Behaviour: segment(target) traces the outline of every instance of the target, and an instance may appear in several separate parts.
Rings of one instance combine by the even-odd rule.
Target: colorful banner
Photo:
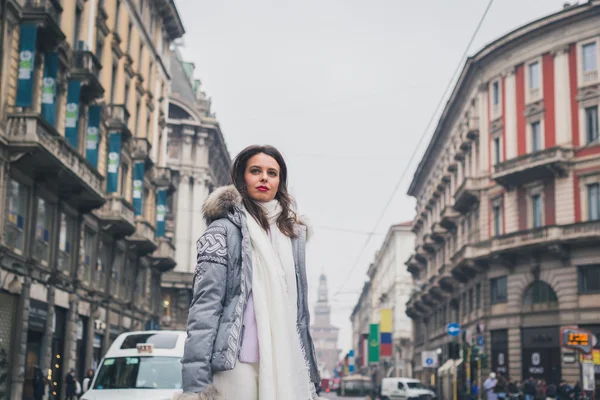
[[[379,324],[370,324],[370,331],[368,341],[369,341],[368,354],[368,359],[369,363],[378,363],[380,355],[379,352]]]
[[[15,106],[20,107],[31,107],[33,88],[33,74],[35,62],[35,53],[37,37],[37,25],[27,23],[20,26],[20,44],[19,51],[18,74],[17,93]]]
[[[100,126],[101,112],[102,108],[98,105],[93,105],[88,108],[88,125],[86,131],[86,158],[93,166],[97,168],[98,164],[98,147],[100,131]]]
[[[157,198],[156,221],[156,236],[161,237],[165,236],[165,219],[166,215],[167,189],[160,189],[157,193]]]
[[[65,119],[65,137],[70,144],[76,149],[78,149],[78,142],[79,136],[78,131],[79,109],[80,97],[81,83],[80,81],[70,80],[68,83],[66,110]]]
[[[109,134],[109,149],[107,167],[107,176],[106,180],[107,184],[107,193],[116,193],[118,188],[119,174],[120,159],[121,145],[121,134],[116,132]]]
[[[381,318],[380,329],[381,331],[380,336],[380,357],[391,357],[393,350],[392,342],[393,322],[393,313],[392,309],[380,309]]]
[[[41,112],[42,115],[50,125],[55,126],[56,114],[56,81],[58,70],[58,53],[45,53],[44,70],[44,76],[42,81]]]
[[[133,190],[132,192],[133,204],[135,211],[135,215],[143,215],[143,186],[145,170],[145,161],[134,162],[133,177]]]
[[[361,366],[363,367],[367,367],[368,365],[369,343],[369,334],[362,334],[361,337],[361,362],[362,360]]]
[[[351,349],[348,354],[348,369],[350,374],[354,373],[355,371],[355,354],[353,349]]]

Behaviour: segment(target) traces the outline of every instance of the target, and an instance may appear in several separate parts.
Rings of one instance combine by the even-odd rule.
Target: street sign
[[[477,345],[480,346],[484,346],[485,342],[485,339],[483,335],[479,335],[477,338]]]
[[[447,332],[449,335],[454,337],[459,335],[461,331],[460,325],[456,323],[449,323],[447,326]]]
[[[579,329],[563,328],[561,331],[561,338],[562,346],[568,348],[578,350],[582,353],[587,354],[591,353],[593,347],[594,335],[590,332],[586,330]]]
[[[421,353],[422,363],[422,367],[427,368],[436,368],[438,365],[438,354],[434,351],[424,351]]]

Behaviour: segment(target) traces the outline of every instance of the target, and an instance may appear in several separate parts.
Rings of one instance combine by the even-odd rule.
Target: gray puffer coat
[[[219,399],[218,394],[211,384],[213,371],[232,370],[238,360],[243,336],[243,313],[252,283],[251,247],[244,213],[241,208],[241,195],[232,185],[215,190],[204,204],[203,211],[209,227],[197,242],[197,265],[194,280],[193,298],[190,306],[187,327],[187,336],[182,364],[183,389],[185,393],[175,398],[182,399]],[[307,294],[307,285],[305,255],[307,231],[306,225],[298,222],[298,236],[292,240],[298,290],[297,328],[299,332],[307,366],[310,370],[311,381],[316,384],[321,383],[313,343],[309,329],[310,321]]]

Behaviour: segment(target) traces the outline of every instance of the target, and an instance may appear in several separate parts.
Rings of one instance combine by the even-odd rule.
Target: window
[[[579,294],[589,294],[600,293],[600,263],[595,265],[591,265],[583,266],[578,267],[578,278]]]
[[[592,106],[594,107],[589,107],[585,109],[586,133],[587,143],[594,143],[599,141],[599,133],[598,110],[598,106]]]
[[[499,104],[499,99],[500,95],[499,88],[499,82],[497,81],[496,80],[493,84],[493,104],[494,106],[498,106]]]
[[[52,224],[53,215],[51,206],[48,202],[41,198],[37,198],[36,224],[35,243],[34,241],[33,257],[45,265],[47,265],[49,261],[49,249],[50,231]]]
[[[98,40],[96,43],[96,52],[95,54],[99,61],[102,62],[103,51],[104,47],[104,40]],[[98,38],[100,36],[98,32],[97,35]]]
[[[496,304],[505,303],[507,302],[507,276],[491,279],[490,283],[491,295],[491,303],[492,305]]]
[[[122,290],[120,282],[120,277],[123,272],[124,253],[121,249],[117,249],[115,257],[115,261],[112,267],[111,279],[112,277],[110,292],[116,297],[120,297],[122,294]]]
[[[531,90],[535,90],[540,88],[540,64],[539,62],[535,62],[531,64],[529,64],[529,87]]]
[[[180,359],[176,357],[117,357],[117,358],[105,358],[98,372],[94,387],[95,390],[103,391],[113,389],[147,389],[147,388],[167,390],[174,390],[182,387],[182,378],[179,372],[180,366]]]
[[[529,287],[525,292],[523,297],[523,301],[524,305],[530,306],[538,304],[557,304],[558,302],[557,296],[555,292],[550,285],[545,282],[538,280],[529,286]]]
[[[481,306],[481,284],[477,284],[476,287],[476,309],[479,310]]]
[[[120,8],[120,4],[121,6],[120,0],[116,0],[116,4],[115,17],[113,31],[118,31],[119,18]]]
[[[501,161],[501,152],[500,139],[501,138],[497,137],[493,139],[494,147],[494,164],[496,165],[500,163]]]
[[[132,25],[133,24],[129,23],[128,28],[128,34],[127,41],[128,39],[127,46],[127,52],[130,56],[131,54],[132,34]]]
[[[497,205],[493,207],[493,219],[494,223],[493,226],[494,232],[494,236],[500,236],[502,232],[501,226],[502,222],[501,207],[500,205]]]
[[[595,183],[593,184],[587,185],[588,197],[588,220],[593,221],[600,220],[600,183]]]
[[[469,314],[472,314],[474,309],[474,291],[472,287],[469,291]]]
[[[86,227],[84,230],[84,250],[83,263],[82,280],[85,282],[91,282],[92,264],[92,259],[93,261],[95,256],[96,240],[96,233],[92,230]]]
[[[136,281],[135,295],[134,297],[137,305],[139,306],[143,305],[143,299],[145,299],[147,294],[146,289],[147,288],[146,283],[146,269],[140,267],[137,274]]]
[[[584,73],[598,70],[597,69],[597,53],[596,42],[586,44],[582,47],[583,59],[583,69]]]
[[[71,263],[73,251],[73,246],[75,239],[75,225],[76,223],[74,218],[62,212],[60,215],[60,221],[58,257],[57,264],[59,270],[67,273],[71,272]]]
[[[8,183],[7,198],[7,207],[8,217],[5,224],[5,243],[19,252],[24,251],[27,207],[28,201],[28,188],[15,180],[10,179]]]
[[[533,228],[538,228],[542,227],[543,223],[542,212],[542,198],[540,194],[536,194],[531,197],[532,206]]]
[[[120,192],[121,196],[126,197],[127,197],[127,186],[129,171],[128,172],[129,167],[127,163],[123,163],[121,164],[121,168],[120,175],[121,173],[120,182]]]
[[[531,124],[532,149],[532,152],[536,152],[542,150],[542,142],[541,129],[541,125],[539,121],[536,121]]]
[[[111,252],[111,245],[109,242],[102,240],[99,245],[99,255],[93,278],[96,285],[97,284],[103,293],[106,289],[106,273],[110,264]]]
[[[135,136],[138,137],[139,135],[140,114],[140,100],[138,99],[136,103],[136,115],[135,132]]]

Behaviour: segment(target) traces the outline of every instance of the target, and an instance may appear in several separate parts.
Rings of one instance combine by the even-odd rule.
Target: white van
[[[186,333],[182,331],[141,331],[121,334],[114,342],[102,360],[97,370],[89,390],[82,396],[80,400],[169,400],[173,394],[182,391],[182,370],[180,361],[183,356]]]
[[[394,377],[392,378],[383,378],[381,389],[381,397],[385,400],[399,399],[404,400],[432,400],[436,398],[435,394],[432,390],[428,389],[417,379],[405,378],[398,378]]]

